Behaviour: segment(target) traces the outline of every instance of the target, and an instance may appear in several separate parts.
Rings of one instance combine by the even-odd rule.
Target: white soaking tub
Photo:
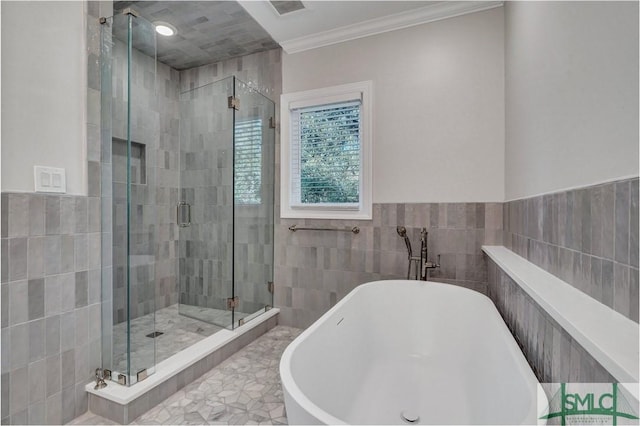
[[[280,370],[289,424],[536,424],[537,411],[538,381],[491,300],[478,292],[447,284],[419,281],[391,280],[361,284],[306,330],[288,346],[281,359]]]

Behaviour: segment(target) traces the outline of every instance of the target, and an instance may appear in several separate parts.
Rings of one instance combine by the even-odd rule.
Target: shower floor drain
[[[159,337],[159,336],[164,334],[163,332],[155,331],[151,333],[146,335],[146,337],[153,338]]]

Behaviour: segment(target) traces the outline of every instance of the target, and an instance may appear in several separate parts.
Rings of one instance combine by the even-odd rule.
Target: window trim
[[[280,197],[281,201],[280,212],[280,218],[335,219],[372,220],[372,214],[372,103],[373,81],[364,81],[355,83],[290,93],[281,95],[280,111],[281,123],[281,165]],[[292,206],[290,198],[291,192],[291,110],[305,106],[329,104],[348,98],[354,99],[358,95],[361,99],[361,168],[360,201],[357,209],[345,206],[327,205]]]

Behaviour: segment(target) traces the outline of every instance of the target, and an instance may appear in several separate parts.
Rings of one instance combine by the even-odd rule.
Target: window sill
[[[296,210],[290,209],[292,210],[282,209],[280,217],[284,219],[325,219],[330,220],[334,219],[343,220],[372,220],[372,215],[370,212],[360,211],[351,211],[347,210],[337,211],[328,211],[310,210],[304,209]]]

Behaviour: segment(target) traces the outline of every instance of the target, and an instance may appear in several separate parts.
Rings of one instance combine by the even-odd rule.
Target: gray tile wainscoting
[[[504,203],[505,246],[521,256],[565,281],[616,311],[637,322],[639,318],[639,275],[638,264],[639,254],[638,231],[638,177]]]
[[[618,381],[580,345],[514,281],[492,261],[488,258],[488,295],[493,301],[527,359],[538,380],[543,383],[577,382],[588,383],[609,383]]]
[[[87,397],[84,387],[93,376],[92,372],[100,363],[101,315],[100,258],[100,201],[98,197],[20,193],[2,193],[2,272],[1,285],[2,409],[2,424],[59,424],[66,423],[87,410]]]
[[[400,204],[373,204],[373,220],[365,221],[281,219],[276,225],[275,278],[275,306],[281,309],[279,323],[304,329],[359,284],[380,279],[406,279],[407,269],[407,251],[403,241],[396,232],[396,225],[405,226],[411,239],[414,253],[419,255],[420,243],[420,229],[425,226],[428,231],[428,260],[436,260],[437,254],[441,255],[441,268],[429,271],[431,280],[460,285],[485,293],[487,280],[486,261],[480,247],[485,244],[502,245],[503,203],[440,203]],[[320,227],[360,227],[360,233],[316,231],[291,231],[287,228],[293,224]]]

